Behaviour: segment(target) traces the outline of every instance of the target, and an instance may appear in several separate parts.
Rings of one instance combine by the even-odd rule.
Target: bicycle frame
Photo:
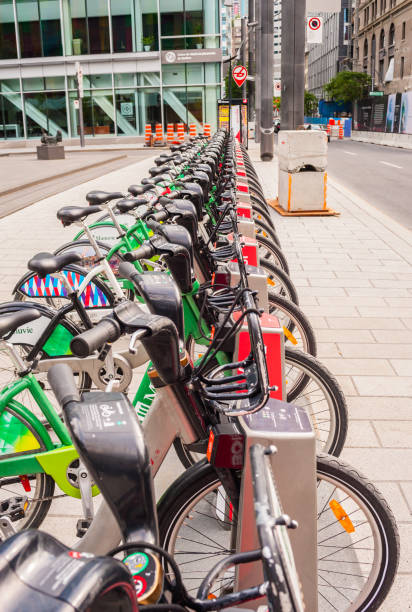
[[[27,374],[3,388],[0,394],[0,420],[8,406],[35,430],[45,446],[45,451],[38,450],[38,442],[32,438],[22,440],[20,436],[13,437],[13,427],[3,422],[2,431],[2,437],[8,441],[9,447],[2,446],[0,468],[0,477],[6,477],[19,476],[23,474],[35,474],[44,472],[50,475],[65,494],[75,498],[81,498],[80,490],[72,486],[67,477],[67,469],[72,462],[79,458],[77,451],[73,446],[68,431],[33,374]],[[15,399],[23,391],[28,391],[44,415],[58,439],[58,443],[53,443],[49,433],[34,413]],[[91,493],[95,495],[99,493],[98,487],[94,486]],[[9,452],[14,444],[14,452]]]

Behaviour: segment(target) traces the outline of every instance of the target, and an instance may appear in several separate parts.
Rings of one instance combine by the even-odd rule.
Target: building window
[[[37,138],[41,136],[41,128],[45,129],[50,135],[55,135],[57,130],[61,130],[64,137],[68,136],[67,118],[66,109],[66,96],[65,92],[50,92],[41,91],[33,93],[24,93],[24,104],[28,138]]]
[[[12,0],[0,0],[0,59],[10,59],[17,57],[16,39],[15,28],[13,6]]]
[[[382,29],[380,33],[379,44],[379,50],[384,49],[385,43],[385,33],[383,29]]]
[[[395,27],[393,23],[392,23],[389,30],[389,38],[388,42],[389,46],[393,46],[395,43]]]
[[[404,68],[405,58],[403,57],[401,57],[400,68],[400,78],[403,79],[404,75]]]
[[[402,39],[403,41],[406,37],[406,22],[404,22],[406,21],[402,22]]]
[[[20,93],[5,93],[5,88],[10,89],[8,86],[4,87],[2,82],[2,92],[0,95],[0,137],[7,139],[24,138],[23,114],[21,110],[21,100]]]
[[[108,9],[106,0],[70,0],[72,35],[72,43],[73,55],[106,53],[110,53],[108,13]]]
[[[379,80],[382,84],[383,83],[384,75],[384,59],[380,59],[379,62],[379,73],[378,71]]]
[[[364,58],[367,58],[368,54],[368,41],[369,40],[365,39],[364,44],[363,54]]]
[[[132,17],[133,15],[133,0],[111,0],[111,16],[112,24],[113,46],[113,52],[132,52],[136,50],[133,44]]]
[[[60,22],[60,9],[58,0],[17,0],[17,14],[21,52],[21,57],[62,56],[62,44]]]

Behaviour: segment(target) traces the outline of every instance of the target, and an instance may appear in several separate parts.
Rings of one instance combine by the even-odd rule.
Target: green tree
[[[324,90],[331,100],[338,102],[353,102],[361,99],[365,97],[371,84],[371,77],[365,73],[344,71],[337,74],[324,88]]]
[[[312,92],[305,91],[304,94],[304,112],[305,116],[312,116],[317,112],[318,108],[318,100],[315,94],[311,93]]]

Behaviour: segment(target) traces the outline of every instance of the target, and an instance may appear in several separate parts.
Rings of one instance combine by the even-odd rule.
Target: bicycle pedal
[[[92,519],[78,519],[76,526],[76,537],[80,537],[79,538],[83,537],[86,533],[92,521]]]
[[[22,519],[25,515],[25,511],[28,505],[28,500],[26,496],[14,496],[0,502],[0,516],[6,516],[13,522]]]

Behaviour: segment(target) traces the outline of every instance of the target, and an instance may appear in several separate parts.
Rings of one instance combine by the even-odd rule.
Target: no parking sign
[[[307,19],[307,29],[306,27],[307,35],[307,44],[321,44],[323,35],[323,17],[313,16]]]

